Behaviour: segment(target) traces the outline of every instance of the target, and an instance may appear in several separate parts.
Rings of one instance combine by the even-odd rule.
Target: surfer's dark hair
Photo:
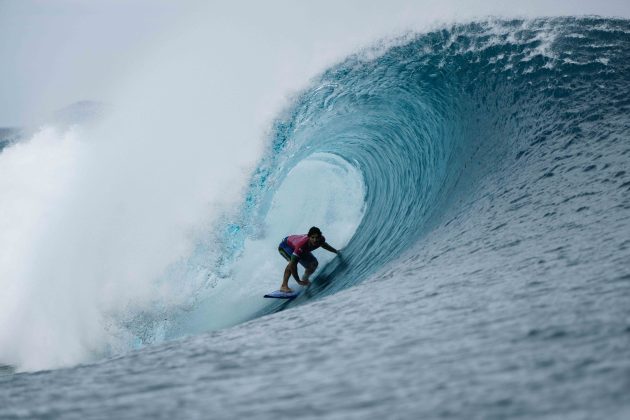
[[[314,227],[314,226],[310,228],[308,232],[308,236],[311,236],[316,234],[321,236],[322,234],[321,230],[317,227]]]

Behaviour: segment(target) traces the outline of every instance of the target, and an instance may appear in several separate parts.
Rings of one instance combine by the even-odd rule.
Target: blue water
[[[343,248],[343,258],[333,258],[318,271],[313,285],[292,302],[265,302],[247,312],[249,320],[232,327],[169,341],[85,365],[34,373],[9,373],[0,377],[0,417],[7,418],[358,418],[521,418],[630,419],[630,21],[593,18],[472,22],[404,37],[356,54],[327,70],[277,119],[267,152],[253,176],[237,222],[230,223],[222,238],[233,260],[272,215],[278,187],[292,170],[315,156],[330,156],[331,165],[344,169],[339,159],[359,173],[364,190],[359,223]],[[183,335],[181,315],[171,335]],[[242,311],[249,301],[235,302],[233,311]],[[304,180],[307,194],[311,179]]]

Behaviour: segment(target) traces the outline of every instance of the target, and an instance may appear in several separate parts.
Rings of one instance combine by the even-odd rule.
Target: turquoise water
[[[64,369],[0,376],[0,417],[7,418],[242,418],[521,418],[621,419],[630,417],[630,199],[630,23],[625,20],[565,18],[474,22],[405,37],[350,57],[324,72],[277,120],[266,155],[257,167],[239,217],[222,238],[228,248],[223,265],[238,264],[240,250],[247,256],[248,241],[277,218],[279,190],[302,164],[304,194],[322,190],[315,174],[326,171],[332,207],[352,214],[343,243],[343,259],[329,257],[315,278],[314,285],[292,302],[251,304],[249,298],[226,303],[209,293],[200,310],[178,314],[170,333],[177,338],[230,311],[239,312],[239,325],[153,345],[94,363]],[[357,197],[342,188],[347,182],[363,189]]]

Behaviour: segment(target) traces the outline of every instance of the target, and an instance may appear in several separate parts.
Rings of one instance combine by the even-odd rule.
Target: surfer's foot
[[[293,290],[287,287],[283,288],[281,286],[280,291],[285,293],[289,293],[293,292]]]

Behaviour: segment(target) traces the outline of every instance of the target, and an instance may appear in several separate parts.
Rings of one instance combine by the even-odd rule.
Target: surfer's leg
[[[283,281],[280,290],[285,292],[289,292],[293,291],[288,287],[288,281],[291,275],[291,270],[288,264],[284,272],[283,277]],[[293,251],[285,245],[284,240],[279,246],[278,250],[281,256],[286,260],[290,262],[291,258],[290,256]]]
[[[290,264],[287,264],[287,267],[286,267],[284,272],[282,286],[281,284],[280,290],[284,292],[290,292],[293,290],[288,287],[288,281],[291,275],[291,271]]]
[[[304,266],[305,270],[304,274],[302,277],[302,281],[308,281],[312,273],[317,269],[318,265],[318,260],[310,253],[309,253],[301,258],[300,263]]]

